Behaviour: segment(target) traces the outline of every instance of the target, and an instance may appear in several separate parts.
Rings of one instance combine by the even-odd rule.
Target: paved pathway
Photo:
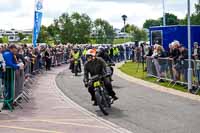
[[[126,133],[126,130],[122,129],[114,124],[99,119],[78,106],[60,92],[56,85],[55,80],[57,74],[65,69],[66,65],[61,67],[57,68],[50,72],[44,74],[37,77],[33,87],[33,94],[29,103],[23,103],[23,109],[17,109],[13,112],[3,111],[0,115],[0,133],[120,133]],[[66,80],[68,79],[63,79]]]

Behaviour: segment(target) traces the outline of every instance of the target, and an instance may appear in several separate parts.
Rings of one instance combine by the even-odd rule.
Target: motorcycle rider
[[[84,66],[84,79],[85,87],[88,87],[88,90],[91,95],[92,99],[90,100],[94,101],[94,104],[92,105],[96,106],[97,105],[97,101],[96,101],[94,88],[92,86],[88,86],[89,76],[90,75],[91,77],[96,75],[100,75],[104,76],[106,73],[106,64],[104,60],[102,58],[96,57],[96,51],[92,49],[89,49],[86,54],[87,61]],[[105,77],[101,80],[103,80],[105,87],[107,90],[109,94],[113,99],[113,100],[117,100],[119,98],[115,96],[117,95],[116,94],[113,90],[112,84],[111,83],[110,78]]]
[[[97,50],[97,57],[102,57],[100,58],[105,59],[103,60],[107,63],[113,63],[113,62],[109,55],[104,47],[100,46]]]
[[[79,49],[75,47],[72,52],[71,55],[72,61],[70,67],[72,70],[72,72],[74,72],[73,68],[74,70],[74,61],[77,60],[78,62],[78,67],[81,73],[82,69],[81,71],[81,65],[80,61],[81,55]]]
[[[104,47],[100,46],[97,51],[97,57],[99,57],[103,59],[108,65],[108,66],[107,70],[111,71],[111,76],[110,74],[111,78],[110,76],[111,80],[112,81],[113,81],[112,76],[114,72],[114,70],[112,66],[114,66],[115,65],[111,58],[110,57],[108,53],[108,52]]]

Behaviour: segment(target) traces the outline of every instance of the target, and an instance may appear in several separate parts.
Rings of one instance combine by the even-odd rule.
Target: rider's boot
[[[114,96],[112,97],[114,101],[118,100],[119,98],[116,96]]]

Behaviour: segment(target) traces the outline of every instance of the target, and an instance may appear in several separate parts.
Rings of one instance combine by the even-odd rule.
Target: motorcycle
[[[79,60],[74,60],[74,70],[75,76],[78,76],[79,71],[80,73],[79,66]]]
[[[79,67],[80,63],[79,65],[80,61],[79,59],[73,59],[69,62],[71,62],[70,67],[70,68],[73,74],[74,72],[76,77],[77,75],[78,77],[78,73],[81,73],[81,71]]]
[[[97,105],[98,105],[100,110],[101,110],[103,114],[107,116],[108,115],[109,115],[108,111],[107,110],[112,107],[111,106],[114,102],[114,101],[108,93],[106,89],[102,80],[103,77],[98,75],[94,76],[89,79],[89,86],[92,86],[94,88],[96,101],[97,101]]]

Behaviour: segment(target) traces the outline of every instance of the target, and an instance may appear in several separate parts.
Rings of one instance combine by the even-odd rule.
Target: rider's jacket
[[[108,54],[105,52],[101,52],[97,54],[97,57],[101,57],[106,63],[112,63],[112,61]]]
[[[91,61],[85,63],[84,68],[84,81],[88,81],[89,77],[89,73],[91,77],[97,75],[105,75],[106,71],[106,65],[105,61],[101,58],[98,58],[97,56],[97,58]]]
[[[77,53],[73,53],[72,55],[73,59],[78,60],[80,57],[80,53],[78,51]]]

